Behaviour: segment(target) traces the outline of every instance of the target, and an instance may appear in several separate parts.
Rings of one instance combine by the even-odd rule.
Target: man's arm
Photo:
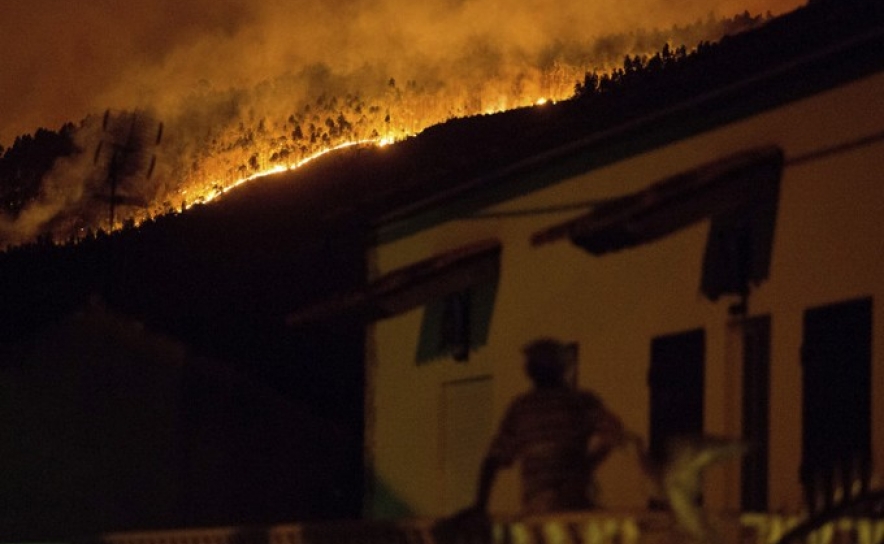
[[[497,472],[502,465],[495,457],[486,457],[483,461],[480,472],[477,490],[476,499],[473,508],[483,512],[487,512],[488,503]]]
[[[597,409],[595,431],[592,436],[588,455],[591,466],[595,467],[602,463],[608,456],[613,449],[624,444],[627,437],[622,423],[618,417],[601,406]]]
[[[515,459],[518,444],[516,423],[517,419],[515,405],[511,403],[481,465],[477,487],[475,502],[469,510],[480,511],[478,512],[486,513],[491,493],[498,471],[502,468],[510,465]]]

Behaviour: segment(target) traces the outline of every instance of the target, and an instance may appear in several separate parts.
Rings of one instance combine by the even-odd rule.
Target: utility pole
[[[116,210],[118,206],[128,206],[147,207],[150,203],[136,194],[120,194],[121,189],[127,181],[132,180],[142,175],[147,179],[151,179],[156,163],[156,155],[150,150],[158,146],[161,141],[163,132],[163,124],[154,120],[148,115],[140,111],[113,113],[108,109],[104,115],[102,123],[103,137],[95,151],[93,162],[97,165],[103,161],[106,165],[105,185],[108,191],[96,193],[95,198],[108,203],[108,240],[104,286],[105,298],[109,301],[113,298],[115,254],[114,242],[112,234],[116,223]],[[137,186],[129,190],[138,190]]]
[[[147,207],[148,203],[142,198],[135,195],[122,195],[118,194],[122,182],[145,171],[145,179],[151,179],[156,163],[156,155],[147,149],[160,145],[163,133],[163,124],[154,120],[146,114],[138,111],[112,114],[111,110],[107,110],[104,115],[102,125],[104,136],[96,149],[93,162],[97,165],[101,159],[107,160],[106,185],[108,189],[108,194],[101,193],[95,196],[101,200],[107,201],[109,205],[108,216],[109,225],[108,230],[113,231],[116,219],[116,208],[120,205]],[[156,134],[154,138],[148,139],[148,135],[155,130]],[[108,146],[111,151],[105,151]]]

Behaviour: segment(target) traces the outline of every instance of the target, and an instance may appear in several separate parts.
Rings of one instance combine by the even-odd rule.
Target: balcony
[[[482,544],[486,543],[501,544],[673,544],[692,541],[681,532],[671,516],[664,512],[646,512],[595,511],[568,513],[519,519],[493,519],[490,527],[478,525],[467,526],[442,523],[432,519],[413,519],[390,522],[356,521],[297,524],[262,527],[233,527],[114,533],[99,536],[95,541],[104,544]],[[859,518],[848,512],[841,518],[835,510],[809,520],[801,516],[764,513],[745,513],[713,516],[712,521],[720,536],[716,544],[769,544],[802,541],[812,544],[884,544],[884,518],[881,514],[882,496],[873,508]]]

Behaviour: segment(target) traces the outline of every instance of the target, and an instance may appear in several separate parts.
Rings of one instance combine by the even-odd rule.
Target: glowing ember
[[[294,164],[289,166],[275,166],[268,169],[237,180],[225,187],[216,189],[200,199],[202,203],[207,203],[235,188],[241,186],[247,182],[282,172],[298,168],[311,161],[331,152],[359,145],[384,146],[393,142],[387,139],[379,139],[377,140],[365,140],[342,143],[331,148],[325,149],[305,158]],[[186,210],[194,205],[193,204],[184,206]]]

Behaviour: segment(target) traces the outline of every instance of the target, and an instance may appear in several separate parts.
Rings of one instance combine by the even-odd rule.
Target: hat
[[[565,344],[555,339],[546,337],[535,340],[523,347],[523,352],[529,360],[542,360],[547,363],[562,364],[562,354]]]
[[[528,375],[537,386],[557,386],[561,384],[566,368],[565,359],[563,355],[565,345],[557,340],[549,338],[542,338],[532,342],[522,349],[526,356],[525,370]]]

